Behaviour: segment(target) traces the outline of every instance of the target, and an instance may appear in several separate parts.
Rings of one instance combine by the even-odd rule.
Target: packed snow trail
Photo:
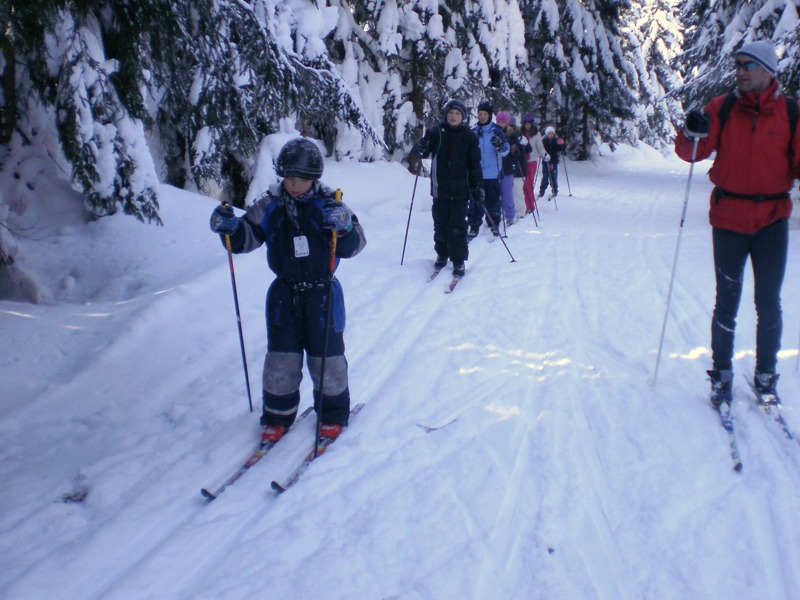
[[[251,450],[259,430],[256,414],[248,414],[225,252],[206,226],[212,202],[180,193],[164,199],[164,210],[197,215],[180,223],[201,264],[172,286],[169,253],[155,263],[151,286],[123,301],[96,302],[84,312],[104,316],[74,322],[75,307],[0,305],[19,352],[13,365],[35,364],[42,381],[28,386],[1,418],[0,472],[11,485],[0,503],[0,595],[16,600],[35,597],[96,599],[163,598],[390,598],[394,600],[651,598],[708,597],[791,599],[800,587],[800,530],[794,509],[800,490],[800,451],[775,436],[739,386],[732,408],[745,466],[743,474],[730,470],[724,432],[707,400],[708,332],[714,285],[706,211],[709,184],[698,168],[684,236],[658,387],[649,388],[689,165],[626,149],[593,163],[569,163],[573,196],[540,205],[541,229],[528,217],[507,229],[515,263],[483,234],[471,243],[466,276],[452,296],[441,293],[446,281],[425,282],[433,262],[429,201],[419,185],[404,267],[399,262],[413,179],[397,165],[326,164],[326,183],[345,187],[345,199],[363,222],[369,242],[363,254],[339,266],[348,312],[346,338],[353,401],[367,403],[357,422],[280,498],[269,490],[269,481],[283,478],[310,446],[312,422],[303,423],[214,503],[206,505],[196,490],[224,479]],[[254,399],[265,349],[264,298],[270,278],[262,251],[234,258]],[[793,337],[800,325],[800,283],[787,275],[781,388],[788,423],[798,431],[793,409],[800,400]],[[23,352],[26,338],[49,348],[45,323],[79,324],[68,341],[53,336],[56,348],[69,349],[69,369],[48,368],[56,353]],[[736,372],[752,370],[754,311],[743,301],[737,334]],[[790,267],[800,264],[797,230],[792,229]],[[84,502],[63,504],[62,493],[87,490]],[[308,376],[301,387],[302,409],[311,402]]]

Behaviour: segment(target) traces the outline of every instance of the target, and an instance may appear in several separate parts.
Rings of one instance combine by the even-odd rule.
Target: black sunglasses
[[[751,72],[755,70],[761,66],[757,62],[753,61],[743,62],[739,61],[735,61],[735,66],[736,70],[742,69],[747,72]]]

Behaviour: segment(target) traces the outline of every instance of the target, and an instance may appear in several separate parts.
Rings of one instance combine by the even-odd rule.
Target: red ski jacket
[[[717,150],[709,176],[716,187],[711,196],[709,219],[712,226],[749,234],[753,233],[791,214],[792,206],[789,195],[794,179],[800,175],[800,133],[790,136],[786,102],[776,80],[763,92],[736,93],[737,98],[721,131],[719,113],[726,95],[715,97],[704,108],[710,119],[709,136],[698,141],[696,162],[707,158]],[[675,150],[679,157],[686,161],[691,161],[693,142],[681,130],[676,137]],[[768,198],[786,194],[778,200]]]

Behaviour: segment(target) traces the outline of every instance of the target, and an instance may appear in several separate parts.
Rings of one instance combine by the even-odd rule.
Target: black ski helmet
[[[277,158],[275,167],[276,173],[280,178],[296,177],[308,180],[315,180],[321,177],[323,170],[323,159],[318,147],[310,140],[302,137],[293,139],[286,143],[281,150]]]
[[[494,108],[490,101],[482,101],[477,108],[478,111],[484,111],[490,114],[490,120],[494,114]]]

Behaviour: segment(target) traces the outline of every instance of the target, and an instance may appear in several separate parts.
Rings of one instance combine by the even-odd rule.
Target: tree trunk
[[[4,2],[0,12],[0,50],[4,62],[3,70],[0,74],[0,86],[2,90],[2,104],[0,104],[0,144],[9,144],[16,124],[16,104],[15,69],[16,61],[13,42],[11,38],[10,6]]]

